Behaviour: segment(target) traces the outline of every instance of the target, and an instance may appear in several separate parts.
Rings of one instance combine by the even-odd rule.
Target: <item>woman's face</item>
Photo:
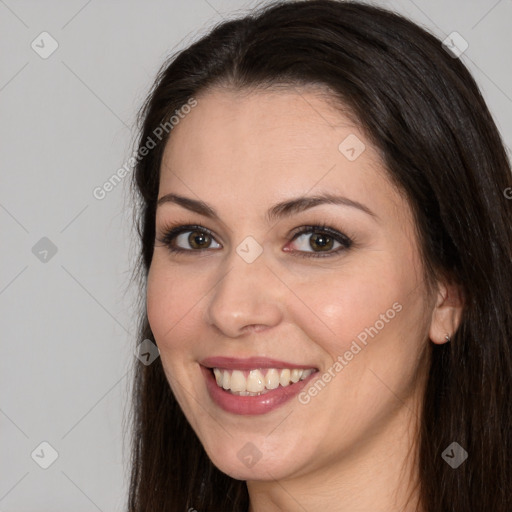
[[[162,162],[159,199],[169,194],[187,199],[182,201],[168,197],[157,206],[155,250],[148,277],[147,312],[168,381],[182,409],[216,467],[233,477],[244,480],[274,480],[325,470],[379,443],[392,455],[395,443],[402,442],[422,391],[427,346],[434,302],[426,292],[411,209],[386,178],[380,159],[363,133],[315,91],[241,92],[213,90],[197,98],[197,105],[173,128]],[[264,385],[274,390],[255,396],[237,396],[221,386],[259,390]],[[190,226],[166,241],[180,252],[173,252],[161,241],[168,225]],[[290,367],[316,371],[293,384],[300,374],[286,372]],[[209,366],[219,367],[219,387]],[[339,200],[306,200],[328,195]]]

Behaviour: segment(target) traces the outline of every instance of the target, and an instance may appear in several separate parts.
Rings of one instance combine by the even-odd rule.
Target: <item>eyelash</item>
[[[340,232],[324,224],[318,225],[307,225],[294,231],[291,242],[300,236],[306,234],[318,233],[327,235],[342,245],[335,250],[324,253],[320,252],[290,251],[301,257],[311,258],[309,257],[317,258],[334,256],[350,248],[353,244],[354,240]],[[190,231],[196,231],[207,234],[211,238],[215,239],[214,235],[210,230],[199,225],[194,225],[166,224],[163,229],[164,235],[158,241],[164,244],[171,253],[198,253],[210,250],[211,249],[186,249],[173,247],[171,244],[178,235]]]

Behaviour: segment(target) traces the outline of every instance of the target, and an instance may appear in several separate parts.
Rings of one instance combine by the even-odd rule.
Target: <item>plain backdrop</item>
[[[92,193],[115,173],[129,157],[135,132],[135,116],[164,58],[198,38],[217,22],[242,13],[262,2],[235,0],[142,1],[68,0],[0,0],[0,179],[1,264],[0,269],[1,352],[0,363],[0,512],[47,511],[88,511],[121,512],[126,501],[129,471],[127,445],[123,444],[130,386],[130,373],[138,340],[135,328],[135,290],[128,284],[136,250],[127,185],[130,174],[101,200]],[[443,39],[457,31],[469,45],[461,58],[475,76],[508,147],[512,141],[512,0],[402,0],[373,2],[405,14]]]

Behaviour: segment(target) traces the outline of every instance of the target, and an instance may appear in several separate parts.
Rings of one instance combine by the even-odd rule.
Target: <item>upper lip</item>
[[[200,364],[208,368],[218,368],[244,370],[250,370],[260,368],[279,368],[302,369],[316,368],[309,364],[296,364],[280,360],[263,357],[237,358],[219,356],[217,357],[209,357],[202,360]]]

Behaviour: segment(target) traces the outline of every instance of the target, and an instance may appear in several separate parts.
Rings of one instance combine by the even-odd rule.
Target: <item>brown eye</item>
[[[354,241],[342,233],[327,226],[307,226],[292,237],[292,244],[296,245],[292,252],[300,256],[309,257],[334,256],[350,248]],[[168,227],[160,241],[166,246],[171,253],[187,253],[191,254],[209,250],[223,248],[208,229],[195,225],[179,225],[174,227]]]
[[[188,242],[190,246],[194,249],[203,249],[208,247],[212,240],[212,238],[207,234],[203,232],[199,231],[192,231],[188,236]]]
[[[314,234],[310,237],[309,246],[314,250],[319,248],[319,251],[323,251],[332,250],[334,243],[334,239],[325,234],[321,233],[319,234]]]
[[[168,227],[163,236],[159,241],[166,245],[170,252],[187,252],[191,253],[209,249],[214,249],[221,248],[221,245],[216,242],[215,239],[206,228],[201,228],[197,226],[192,226],[187,226]]]
[[[292,245],[296,246],[292,250],[297,256],[312,257],[319,257],[334,256],[350,248],[354,241],[342,233],[327,226],[307,226],[295,234],[292,240]]]

